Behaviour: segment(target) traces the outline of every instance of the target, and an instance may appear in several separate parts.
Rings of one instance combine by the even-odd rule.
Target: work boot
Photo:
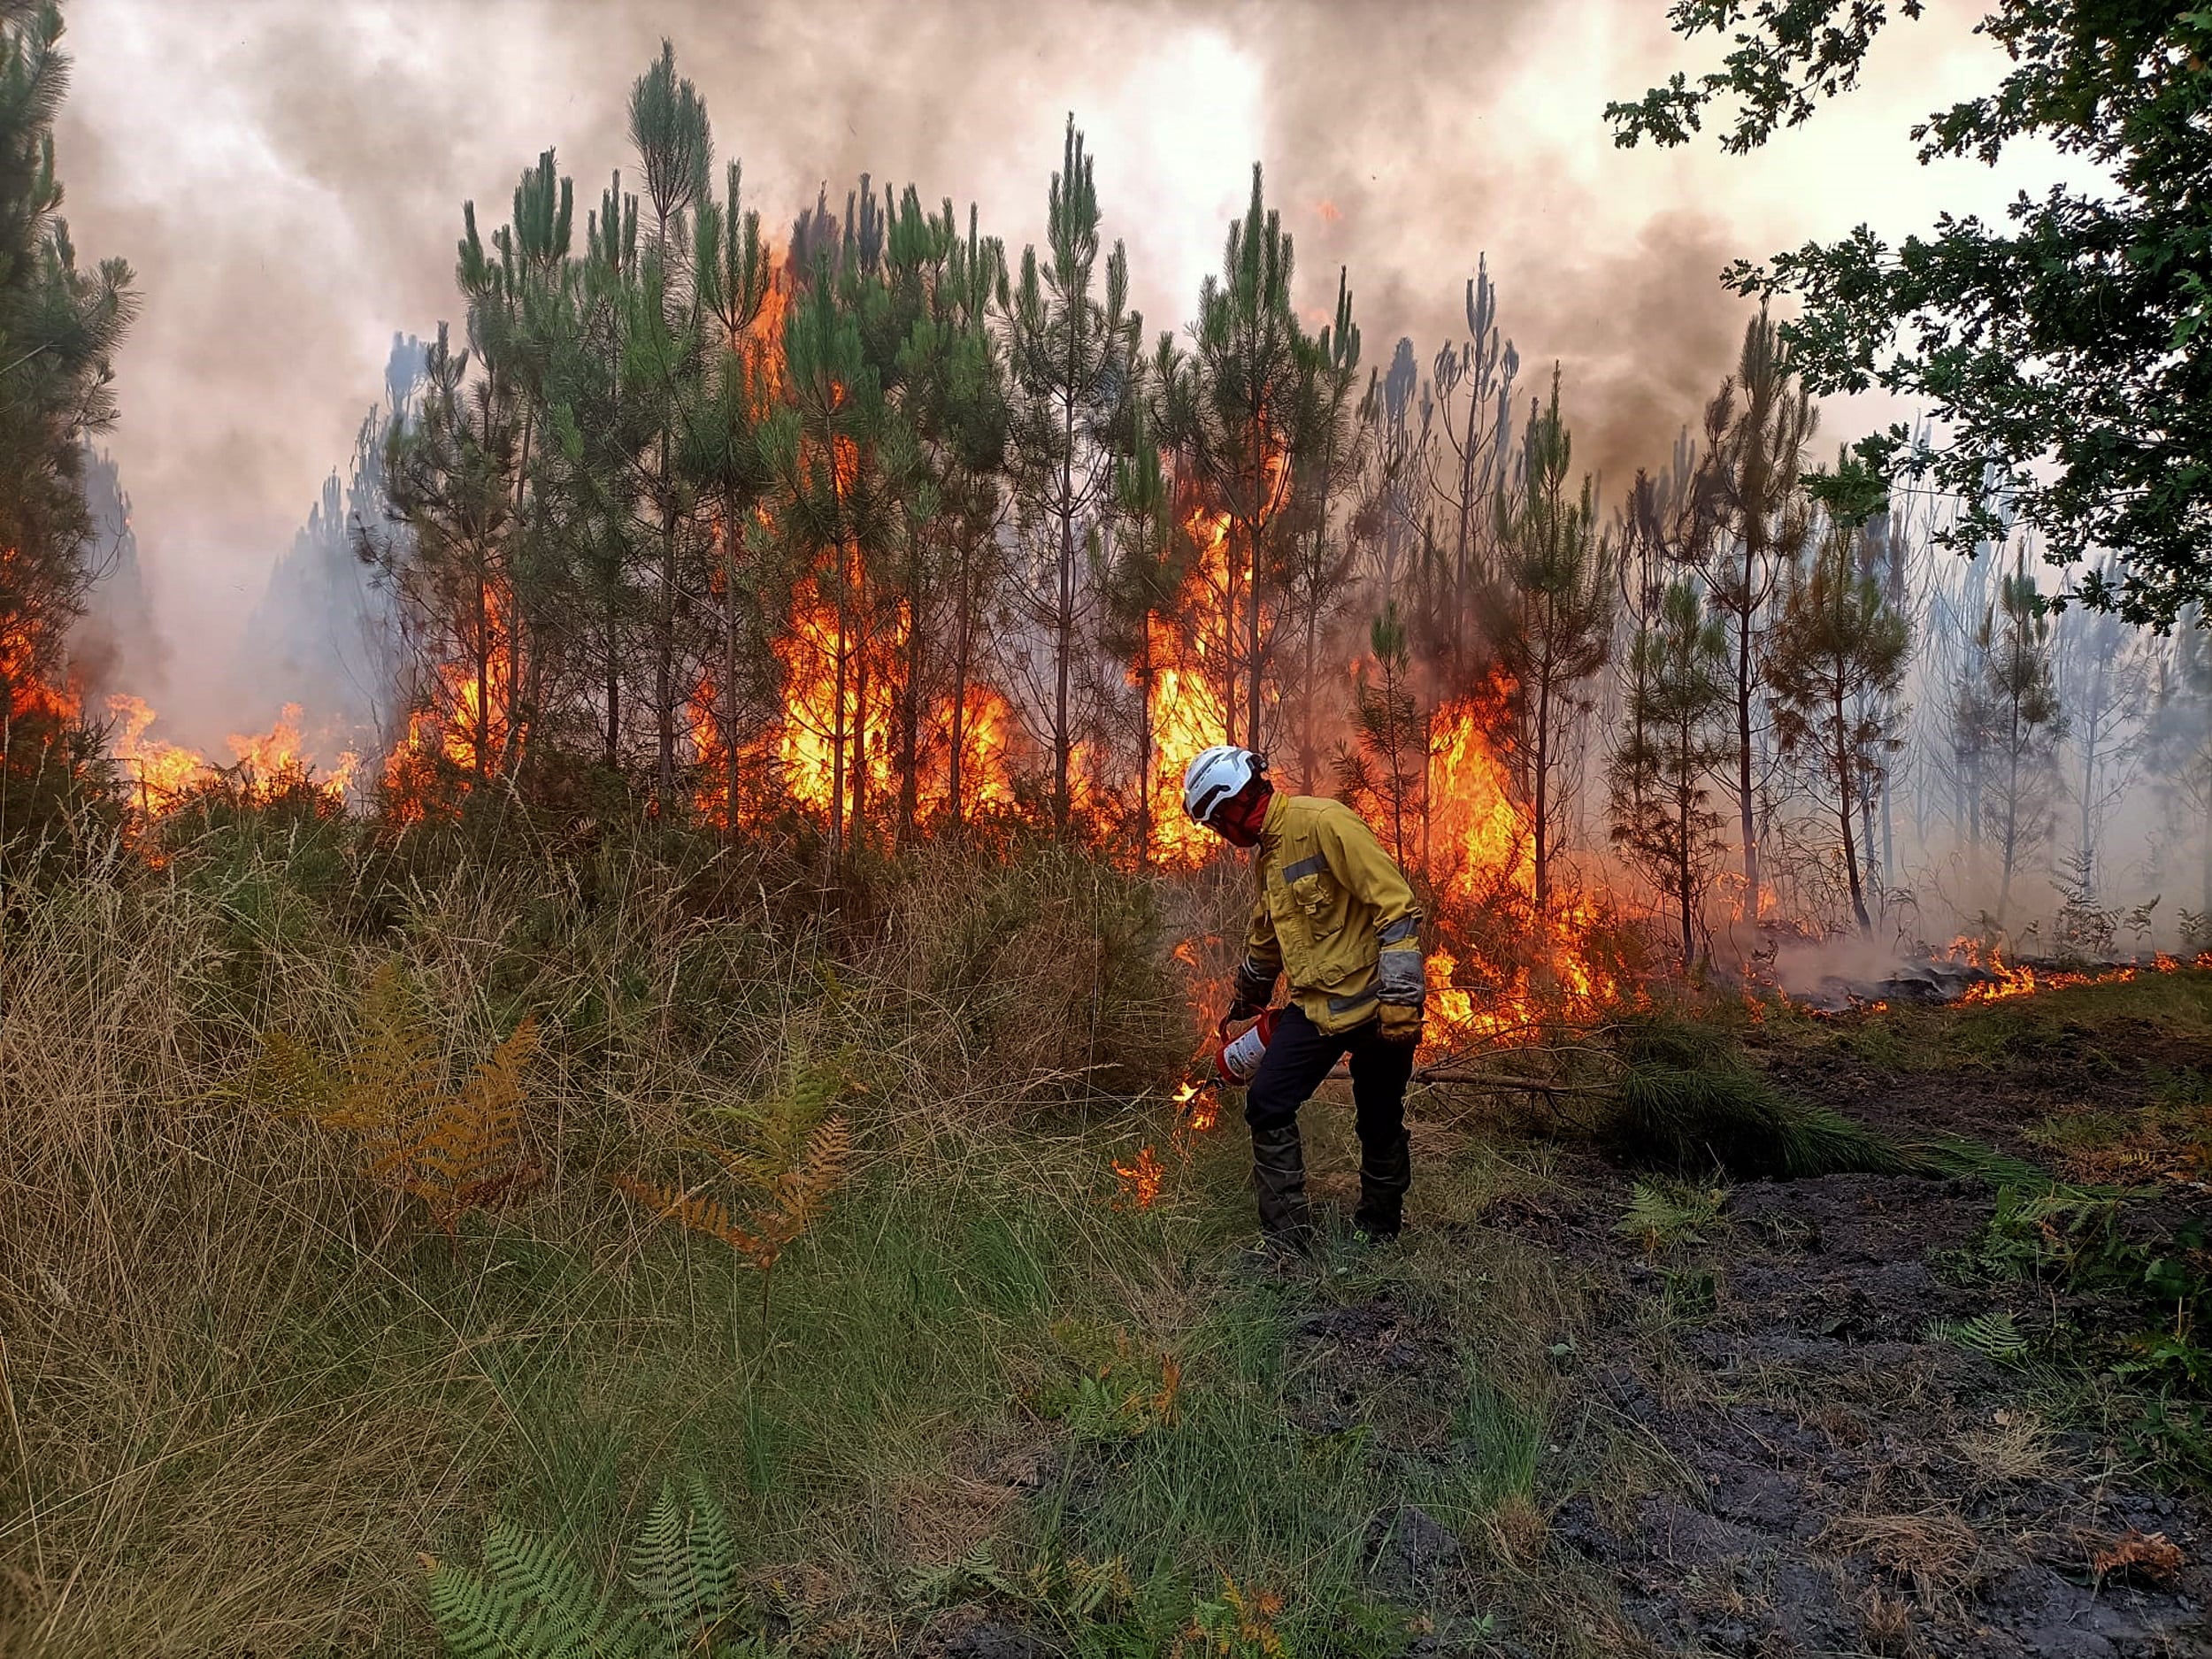
[[[1303,1255],[1311,1246],[1312,1233],[1310,1213],[1305,1194],[1305,1174],[1300,1131],[1294,1120],[1282,1126],[1253,1130],[1254,1182],[1261,1225],[1266,1242],[1279,1249]]]
[[[1363,1142],[1360,1202],[1352,1217],[1354,1229],[1371,1240],[1382,1241],[1394,1239],[1400,1233],[1403,1197],[1410,1184],[1409,1141],[1403,1131],[1388,1141],[1372,1144]]]

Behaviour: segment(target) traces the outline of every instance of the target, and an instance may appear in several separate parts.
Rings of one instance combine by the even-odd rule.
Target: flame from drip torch
[[[1139,1210],[1148,1209],[1157,1199],[1164,1179],[1165,1169],[1151,1145],[1146,1143],[1140,1150],[1133,1163],[1125,1164],[1118,1160],[1113,1161],[1112,1169],[1122,1185],[1122,1194],[1125,1201]]]

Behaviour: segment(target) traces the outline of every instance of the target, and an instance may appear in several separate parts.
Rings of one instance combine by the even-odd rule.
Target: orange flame
[[[1122,1185],[1122,1200],[1140,1210],[1148,1209],[1158,1199],[1166,1171],[1151,1145],[1146,1144],[1141,1149],[1133,1164],[1125,1164],[1116,1159],[1111,1166]]]
[[[386,757],[380,772],[388,810],[403,824],[420,820],[437,795],[442,767],[457,774],[456,787],[465,787],[476,778],[495,775],[508,759],[512,733],[515,636],[508,601],[495,581],[483,590],[484,617],[477,650],[435,664],[423,703],[411,714],[407,730]]]
[[[1218,839],[1185,817],[1181,805],[1182,771],[1194,755],[1225,740],[1227,726],[1226,686],[1231,671],[1226,639],[1216,636],[1198,619],[1216,617],[1228,582],[1228,514],[1192,512],[1185,525],[1202,553],[1179,594],[1174,619],[1156,615],[1148,621],[1148,654],[1155,670],[1146,702],[1154,751],[1147,759],[1152,859],[1164,869],[1194,869],[1218,850]]]
[[[1993,978],[1969,986],[1959,1001],[1969,1003],[1996,1002],[2080,985],[2128,983],[2139,976],[2139,966],[2123,965],[2098,971],[2039,970],[2030,964],[2008,963],[1998,946],[1986,948],[1962,935],[1950,942],[1949,956],[1980,969]],[[2170,954],[2161,952],[2154,955],[2151,971],[2161,973],[2177,972],[2183,964]],[[2198,965],[2206,965],[2206,959],[2200,956]]]
[[[167,811],[188,793],[211,785],[227,772],[247,798],[265,800],[309,781],[312,769],[300,738],[301,707],[287,703],[267,733],[229,735],[225,741],[234,757],[229,767],[220,767],[198,750],[150,735],[157,712],[142,698],[120,692],[106,698],[107,713],[120,725],[110,736],[110,752],[122,768],[140,811],[153,817]],[[350,751],[342,753],[324,777],[313,779],[313,787],[334,801],[343,801],[357,770],[359,758]]]
[[[81,698],[74,685],[55,687],[35,669],[41,653],[42,629],[31,616],[19,615],[0,619],[0,689],[6,696],[5,714],[12,720],[38,717],[62,721],[74,721],[82,716]],[[16,548],[0,548],[0,592],[12,588],[16,581],[11,570],[20,556]]]

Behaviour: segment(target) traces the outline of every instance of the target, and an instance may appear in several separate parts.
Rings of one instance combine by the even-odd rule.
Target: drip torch
[[[1244,1087],[1255,1075],[1275,1030],[1280,1010],[1270,1007],[1233,1039],[1230,1034],[1230,1021],[1225,1018],[1195,1055],[1186,1080],[1192,1093],[1210,1087],[1234,1088]]]

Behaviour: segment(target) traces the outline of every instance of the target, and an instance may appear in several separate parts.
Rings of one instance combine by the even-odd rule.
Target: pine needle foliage
[[[1748,1065],[1727,1033],[1694,1021],[1655,1012],[1625,1020],[1617,1030],[1617,1055],[1623,1064],[1602,1133],[1619,1152],[1638,1161],[1679,1168],[1720,1168],[1738,1175],[1793,1178],[1847,1171],[1902,1173],[1922,1167],[1911,1155],[1839,1113],[1778,1091]]]
[[[471,1210],[496,1208],[534,1182],[538,1173],[522,1156],[526,1077],[541,1046],[534,1019],[526,1017],[457,1090],[445,1088],[430,1025],[397,963],[388,961],[371,978],[358,996],[356,1041],[335,1062],[281,1031],[263,1033],[258,1081],[281,1110],[308,1117],[357,1143],[369,1177],[422,1202],[433,1221],[450,1235]]]
[[[1393,602],[1371,624],[1371,649],[1376,671],[1371,680],[1364,661],[1356,670],[1353,713],[1356,747],[1341,747],[1334,758],[1340,796],[1386,832],[1394,859],[1406,866],[1417,849],[1417,826],[1427,813],[1425,782],[1429,769],[1431,736],[1428,717],[1411,689],[1411,663],[1406,626]]]
[[[629,1551],[626,1583],[637,1599],[628,1603],[594,1585],[556,1544],[502,1522],[484,1540],[482,1571],[449,1563],[431,1563],[426,1598],[447,1653],[454,1659],[681,1659],[685,1655],[734,1655],[763,1652],[752,1640],[724,1640],[722,1628],[736,1608],[737,1547],[726,1514],[695,1473],[680,1485],[665,1482]]]

